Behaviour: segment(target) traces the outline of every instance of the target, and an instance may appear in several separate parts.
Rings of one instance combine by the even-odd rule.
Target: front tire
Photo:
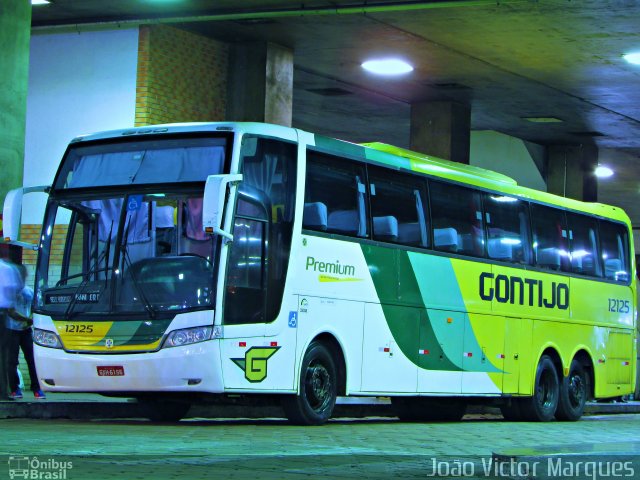
[[[291,423],[299,425],[321,425],[327,422],[332,414],[337,398],[338,379],[336,366],[331,350],[321,342],[313,342],[309,347],[303,358],[301,366],[298,395],[288,395],[282,398],[282,404],[288,419]]]
[[[588,376],[583,366],[578,360],[574,359],[571,364],[568,376],[564,378],[560,387],[560,393],[558,407],[555,415],[558,420],[569,421],[578,421],[583,414],[588,394]]]
[[[533,396],[528,398],[519,399],[519,410],[523,420],[545,422],[553,419],[558,406],[560,392],[558,376],[554,363],[549,356],[543,355],[540,359],[536,373]]]

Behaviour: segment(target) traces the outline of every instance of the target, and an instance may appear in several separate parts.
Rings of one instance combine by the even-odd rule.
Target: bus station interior
[[[50,184],[68,142],[76,136],[96,131],[176,122],[253,121],[285,125],[357,143],[376,141],[494,170],[514,178],[521,185],[585,201],[596,201],[622,207],[640,229],[640,208],[636,199],[640,188],[640,66],[625,62],[623,55],[639,49],[636,25],[640,7],[636,2],[547,0],[533,1],[315,1],[303,4],[291,0],[158,2],[52,0],[48,5],[31,6],[27,0],[3,1],[0,19],[1,72],[0,199],[13,187]],[[25,198],[20,240],[35,243],[40,231],[45,198]],[[392,57],[403,59],[414,67],[412,72],[395,76],[378,76],[362,69],[363,61]],[[27,249],[17,254],[27,266],[35,264],[35,253]],[[614,173],[610,178],[595,178],[597,165],[610,167]]]
[[[640,6],[634,2],[545,0],[541,1],[357,2],[231,1],[153,2],[57,0],[33,7],[25,1],[3,1],[0,40],[4,53],[0,61],[2,129],[0,195],[15,187],[50,184],[67,142],[79,134],[108,129],[188,121],[261,121],[286,125],[358,143],[377,141],[495,170],[515,178],[519,184],[578,199],[614,204],[625,209],[634,225],[640,225],[640,211],[636,202],[640,180],[640,91],[637,87],[639,67],[626,62],[622,55],[640,47],[635,36]],[[368,59],[399,57],[414,66],[413,72],[396,76],[376,76],[360,67]],[[43,207],[39,199],[24,201],[22,240],[37,238]],[[594,177],[596,165],[610,166],[615,175],[604,180]],[[25,263],[33,262],[30,252],[25,251]]]

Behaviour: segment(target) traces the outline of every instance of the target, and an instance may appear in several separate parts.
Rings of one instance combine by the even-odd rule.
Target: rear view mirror
[[[222,221],[224,214],[225,198],[228,185],[235,185],[242,181],[242,174],[224,174],[222,175],[209,175],[206,180],[203,202],[203,228],[206,233],[211,234],[218,234],[232,241],[233,237],[231,233],[222,230]]]
[[[5,198],[3,210],[3,241],[6,243],[34,250],[37,250],[37,245],[18,241],[20,231],[23,195],[26,193],[45,192],[49,192],[49,186],[36,186],[32,187],[26,187],[14,189],[8,192]]]

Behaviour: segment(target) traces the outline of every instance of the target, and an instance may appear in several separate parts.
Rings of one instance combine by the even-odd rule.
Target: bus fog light
[[[52,348],[62,348],[61,343],[57,335],[53,332],[45,330],[35,328],[33,334],[34,343],[41,346]]]
[[[202,342],[210,339],[213,331],[212,327],[194,327],[196,328],[183,329],[174,331],[169,334],[164,344],[164,347],[174,347],[192,344]]]

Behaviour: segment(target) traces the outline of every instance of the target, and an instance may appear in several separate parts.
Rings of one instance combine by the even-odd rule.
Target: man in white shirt
[[[9,399],[8,354],[8,344],[7,346],[8,335],[6,331],[6,327],[8,311],[15,307],[16,296],[21,288],[20,276],[16,268],[10,263],[0,259],[0,399]]]

